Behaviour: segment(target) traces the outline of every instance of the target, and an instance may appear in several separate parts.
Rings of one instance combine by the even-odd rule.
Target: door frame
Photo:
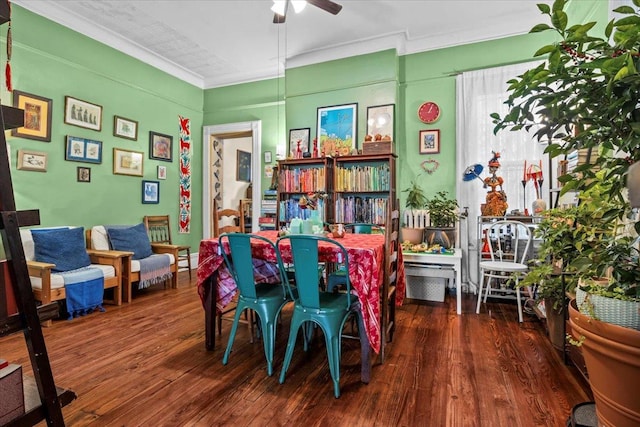
[[[240,132],[251,132],[252,136],[252,155],[251,159],[252,207],[253,216],[258,218],[261,211],[261,175],[260,171],[261,159],[261,120],[256,121],[241,122],[206,126],[203,127],[203,219],[202,221],[203,238],[211,238],[213,234],[212,226],[213,204],[211,186],[211,170],[212,166],[211,162],[212,146],[211,137],[221,134]],[[258,221],[252,221],[252,232],[258,229]]]

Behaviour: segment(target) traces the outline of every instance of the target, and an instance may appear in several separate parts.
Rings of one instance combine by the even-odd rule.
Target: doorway
[[[260,209],[261,175],[260,171],[261,135],[261,121],[253,121],[209,126],[205,126],[203,130],[203,238],[211,238],[213,234],[213,200],[221,191],[224,184],[220,172],[222,161],[221,156],[222,144],[232,142],[236,138],[250,138],[251,142],[251,205],[254,216],[259,216]],[[236,164],[237,159],[234,155],[232,159],[224,159],[224,164]],[[252,221],[252,232],[258,229],[257,221]]]

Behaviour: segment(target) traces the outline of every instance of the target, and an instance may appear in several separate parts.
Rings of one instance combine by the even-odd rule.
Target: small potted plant
[[[407,196],[405,206],[409,211],[409,215],[412,219],[411,221],[405,224],[401,231],[402,235],[402,241],[405,242],[407,241],[413,244],[419,244],[423,242],[424,231],[424,227],[419,227],[413,222],[415,219],[418,211],[423,210],[427,201],[426,195],[423,188],[419,186],[417,182],[418,177],[413,180],[408,188],[402,191],[407,193]]]
[[[455,246],[456,238],[456,223],[459,219],[458,206],[457,200],[449,197],[448,192],[444,191],[438,191],[434,197],[427,199],[425,206],[429,213],[429,219],[430,225],[425,229],[426,240],[429,245],[434,245],[438,244],[445,249],[449,249]]]

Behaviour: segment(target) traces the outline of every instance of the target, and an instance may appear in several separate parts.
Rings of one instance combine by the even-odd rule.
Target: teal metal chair
[[[294,300],[294,306],[286,352],[279,380],[283,384],[291,361],[299,329],[303,327],[304,350],[307,351],[312,328],[315,324],[322,329],[325,340],[329,365],[334,387],[334,394],[337,399],[340,395],[339,381],[340,377],[341,342],[341,333],[346,321],[350,316],[360,312],[353,308],[358,306],[351,301],[357,302],[357,298],[351,295],[351,287],[348,276],[346,282],[347,293],[331,293],[321,291],[317,271],[319,259],[319,242],[326,242],[337,247],[338,251],[336,261],[344,264],[348,267],[348,254],[346,249],[340,244],[334,240],[319,236],[303,235],[290,235],[278,239],[277,248],[281,248],[283,242],[289,241],[295,270],[296,295],[288,283],[290,295]]]
[[[348,269],[345,269],[345,265],[340,265],[336,270],[327,275],[327,291],[332,292],[336,290],[336,288],[344,288],[346,280],[346,276],[348,276]],[[367,223],[351,223],[349,224],[345,224],[345,229],[355,234],[372,234],[373,232],[378,233],[384,233],[384,229],[377,224]]]
[[[227,365],[241,315],[245,309],[253,310],[259,316],[265,355],[267,363],[267,372],[270,377],[273,373],[273,360],[277,320],[283,307],[292,300],[293,293],[284,286],[287,281],[278,252],[273,242],[258,235],[239,233],[222,234],[219,238],[219,245],[228,269],[237,284],[239,295],[233,323],[226,350],[223,357],[223,364]],[[251,249],[251,239],[259,239],[272,246],[278,258],[278,269],[280,277],[280,284],[255,283]],[[224,241],[228,242],[229,255],[222,245]]]

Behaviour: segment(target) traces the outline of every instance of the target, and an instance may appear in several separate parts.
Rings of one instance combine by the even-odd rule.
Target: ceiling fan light
[[[295,13],[299,13],[303,11],[306,6],[307,3],[306,0],[292,0],[291,2],[293,6]]]
[[[274,3],[271,9],[274,13],[283,16],[285,15],[285,11],[286,1],[284,0],[274,0]]]

